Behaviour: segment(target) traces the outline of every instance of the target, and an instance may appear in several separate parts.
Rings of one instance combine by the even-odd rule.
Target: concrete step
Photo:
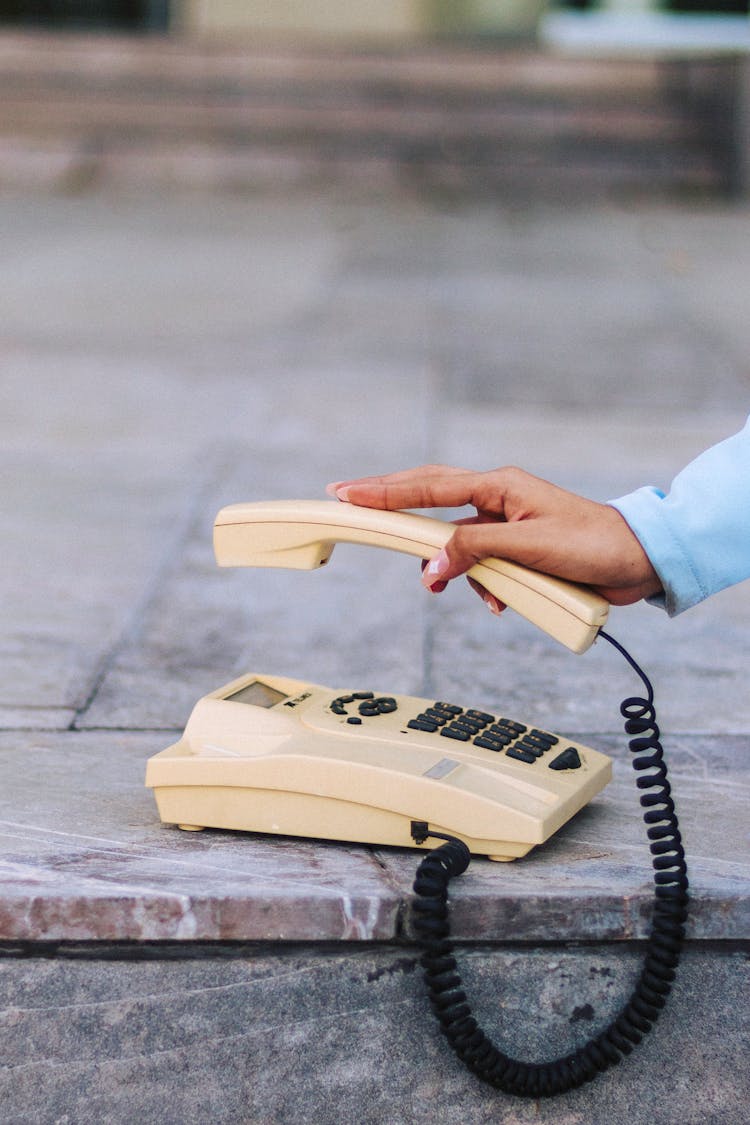
[[[719,190],[724,170],[701,120],[668,94],[663,73],[654,62],[585,63],[554,58],[533,50],[422,45],[387,52],[247,44],[200,43],[168,38],[95,37],[11,34],[0,37],[0,149],[4,154],[5,181],[45,178],[51,183],[105,179],[203,181],[216,185],[253,186],[261,179],[336,181],[352,177],[411,182],[476,190],[532,189],[549,195],[577,182],[585,190],[623,187]]]

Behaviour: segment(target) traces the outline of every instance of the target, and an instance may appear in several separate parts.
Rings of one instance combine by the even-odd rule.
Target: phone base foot
[[[196,832],[204,830],[205,826],[199,825],[189,824],[183,823],[179,823],[177,826],[180,830],[190,832]]]

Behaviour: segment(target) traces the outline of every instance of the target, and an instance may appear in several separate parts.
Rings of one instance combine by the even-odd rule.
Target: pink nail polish
[[[439,581],[442,575],[449,566],[449,560],[445,549],[441,549],[440,553],[427,563],[422,573],[422,582],[427,588],[431,588],[435,583]]]

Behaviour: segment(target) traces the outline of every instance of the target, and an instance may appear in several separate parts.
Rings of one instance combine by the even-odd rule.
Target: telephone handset
[[[449,940],[448,882],[465,870],[473,851],[497,859],[514,859],[548,838],[609,781],[612,761],[594,750],[506,716],[448,703],[355,689],[338,690],[262,674],[243,677],[197,701],[181,739],[148,761],[146,783],[153,788],[162,819],[188,829],[215,827],[423,848],[431,837],[447,841],[424,857],[417,873],[412,925],[423,950],[422,964],[434,1011],[454,1051],[479,1078],[511,1094],[536,1098],[565,1092],[586,1082],[622,1059],[652,1026],[670,991],[683,940],[688,898],[687,870],[648,679],[620,644],[603,631],[609,604],[590,590],[496,559],[485,559],[468,573],[490,592],[578,654],[584,652],[599,635],[619,651],[643,681],[647,696],[626,698],[622,706],[653,857],[655,906],[643,971],[631,997],[614,1021],[580,1049],[548,1063],[527,1063],[504,1054],[487,1037],[470,1014]],[[383,512],[330,501],[277,501],[231,505],[219,511],[213,531],[217,561],[221,566],[272,566],[312,569],[328,561],[336,541],[369,544],[430,558],[448,541],[454,525],[416,514]]]
[[[456,525],[430,517],[406,512],[390,512],[331,501],[304,500],[239,503],[221,509],[214,524],[214,549],[219,566],[280,567],[311,570],[328,562],[337,541],[387,548],[422,558],[432,558],[449,540]],[[577,654],[588,649],[607,620],[609,603],[590,589],[528,569],[503,559],[487,558],[467,572],[489,592]]]

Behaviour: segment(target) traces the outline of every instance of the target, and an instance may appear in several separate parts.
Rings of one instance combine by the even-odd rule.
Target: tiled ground
[[[211,520],[221,504],[247,499],[321,497],[327,480],[434,459],[484,468],[510,461],[602,500],[647,482],[665,485],[690,456],[741,425],[748,412],[750,324],[745,312],[750,214],[744,209],[602,207],[576,210],[431,207],[397,199],[364,205],[340,198],[0,198],[7,283],[0,294],[0,423],[4,521],[0,707],[2,936],[12,947],[26,941],[333,942],[398,941],[407,933],[413,854],[209,832],[191,836],[161,825],[142,778],[147,758],[176,738],[196,698],[248,669],[455,700],[515,714],[598,745],[616,757],[615,782],[541,851],[510,867],[476,861],[455,894],[455,926],[464,941],[605,941],[642,937],[647,927],[650,872],[618,717],[619,699],[637,686],[624,664],[601,645],[575,658],[510,613],[498,623],[462,585],[432,599],[419,587],[414,559],[341,546],[324,573],[217,570],[211,551]],[[750,938],[747,900],[750,588],[740,587],[672,622],[647,606],[612,612],[611,627],[653,675],[689,854],[695,899],[689,935],[729,951]],[[733,1072],[714,1119],[725,1123],[744,1080]],[[464,1122],[489,1120],[469,1085]],[[267,1121],[298,1120],[266,1104]]]

